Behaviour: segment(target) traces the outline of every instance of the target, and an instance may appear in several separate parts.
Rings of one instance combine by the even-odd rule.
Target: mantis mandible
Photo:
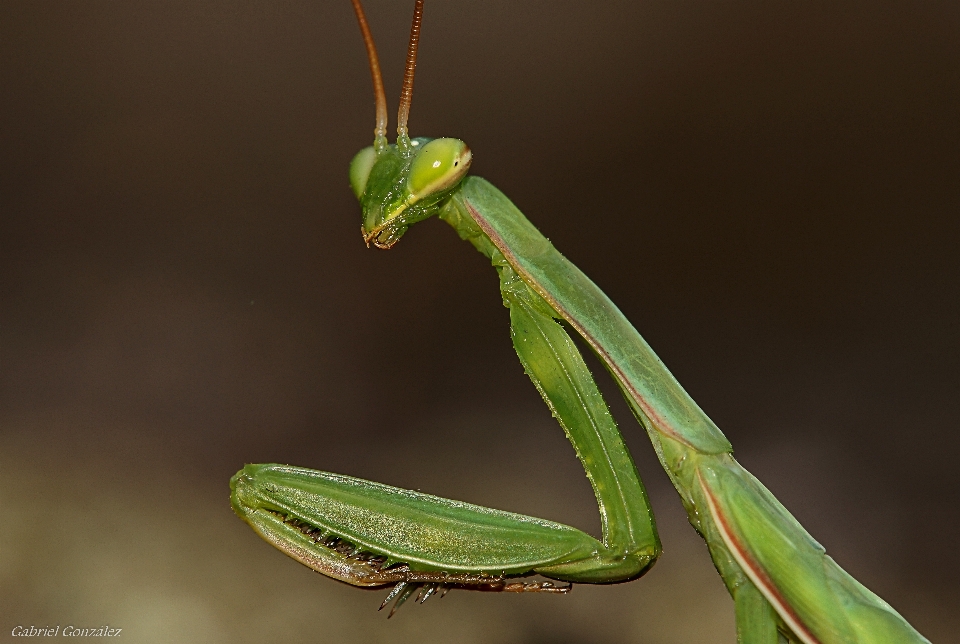
[[[416,1],[399,112],[396,144],[386,141],[387,108],[375,47],[359,0],[352,0],[367,49],[376,99],[375,143],[356,154],[350,166],[350,184],[362,207],[362,234],[367,245],[391,248],[413,224],[436,214],[487,257],[498,272],[503,303],[509,310],[513,343],[522,365],[570,440],[593,488],[601,514],[602,534],[600,540],[567,525],[446,499],[341,475],[276,464],[248,465],[231,479],[232,503],[237,514],[277,548],[320,573],[357,586],[394,586],[383,605],[396,599],[392,612],[416,592],[420,601],[451,587],[504,592],[567,592],[573,583],[615,583],[638,578],[651,568],[661,551],[655,523],[640,476],[587,366],[561,321],[581,335],[614,377],[639,423],[643,426],[694,527],[706,543],[715,566],[734,600],[739,641],[748,644],[926,642],[895,610],[844,571],[757,479],[735,461],[730,443],[679,384],[631,324],[602,291],[556,249],[499,190],[481,178],[467,175],[472,153],[460,139],[410,138],[407,128],[423,2]],[[520,581],[535,573],[554,581]]]

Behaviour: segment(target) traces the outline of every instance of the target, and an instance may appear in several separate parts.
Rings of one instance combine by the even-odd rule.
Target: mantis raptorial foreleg
[[[567,333],[554,319],[552,309],[506,265],[500,268],[501,291],[510,310],[512,340],[523,366],[566,433],[585,469],[598,501],[605,549],[597,551],[590,560],[569,563],[550,571],[538,570],[541,574],[571,581],[607,582],[629,579],[640,575],[653,563],[660,552],[653,516],[633,461],[601,395],[582,357]]]
[[[386,142],[386,107],[375,50],[358,0],[353,0],[368,50],[378,105],[374,144],[357,154],[350,167],[350,183],[363,209],[362,231],[365,242],[385,249],[395,245],[412,224],[437,214],[488,258],[498,270],[504,303],[510,310],[512,339],[524,368],[559,421],[582,462],[596,494],[603,525],[602,541],[566,525],[445,499],[340,475],[279,465],[248,465],[231,480],[233,509],[270,543],[319,572],[358,586],[396,585],[388,598],[403,603],[419,589],[422,602],[442,586],[504,591],[566,591],[548,582],[526,584],[508,579],[535,573],[566,582],[603,583],[633,579],[650,568],[660,551],[653,519],[634,463],[579,352],[557,319],[581,335],[615,378],[685,506],[690,522],[706,542],[715,566],[734,599],[740,643],[866,644],[927,642],[897,612],[841,569],[762,484],[734,460],[730,443],[674,378],[626,318],[593,282],[555,249],[502,192],[481,178],[466,176],[472,157],[467,145],[456,139],[409,139],[407,123],[422,0],[417,1],[395,146]]]
[[[317,571],[355,585],[372,586],[394,583],[408,588],[406,598],[416,584],[441,584],[505,591],[557,590],[553,585],[506,583],[503,576],[537,573],[557,580],[598,583],[627,580],[641,575],[661,552],[646,494],[629,452],[583,359],[564,329],[554,320],[555,312],[517,276],[494,247],[485,246],[498,266],[504,300],[510,309],[513,342],[525,368],[570,439],[593,487],[600,507],[603,531],[602,542],[567,526],[415,493],[349,477],[282,466],[248,466],[232,480],[234,509],[268,541]]]

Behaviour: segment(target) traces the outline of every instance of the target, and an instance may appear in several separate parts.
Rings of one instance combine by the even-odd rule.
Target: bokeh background
[[[483,258],[438,220],[419,224],[390,253],[364,248],[345,170],[353,154],[372,140],[373,104],[363,48],[348,1],[96,1],[4,4],[0,22],[0,637],[17,625],[121,626],[127,642],[389,642],[402,641],[619,643],[734,642],[732,605],[642,434],[604,374],[600,375],[651,492],[666,551],[647,578],[614,587],[579,587],[567,598],[455,592],[387,619],[375,610],[383,593],[357,590],[318,576],[261,542],[229,509],[227,479],[246,462],[284,462],[350,474],[561,521],[598,533],[596,507],[577,461],[514,357],[494,274]],[[934,642],[957,641],[960,630],[960,438],[960,37],[960,6],[955,2],[568,2],[427,2],[411,124],[414,135],[459,136],[475,151],[474,172],[493,181],[619,305],[737,448],[737,453],[845,568],[891,603]],[[370,0],[367,9],[379,45],[393,114],[412,2]]]

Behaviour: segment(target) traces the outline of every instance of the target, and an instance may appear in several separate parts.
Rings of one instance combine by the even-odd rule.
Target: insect
[[[524,368],[569,439],[595,492],[603,531],[599,540],[575,528],[536,518],[495,510],[341,475],[278,464],[248,465],[231,479],[233,508],[269,543],[318,572],[356,586],[394,586],[383,605],[396,599],[392,612],[416,593],[420,602],[451,587],[502,592],[567,592],[574,583],[615,583],[639,578],[654,564],[661,551],[656,526],[640,476],[586,364],[562,323],[579,333],[615,379],[679,495],[692,525],[706,542],[714,563],[734,601],[739,641],[749,644],[927,642],[894,609],[842,570],[764,486],[733,459],[731,444],[683,389],[627,319],[595,284],[560,254],[501,192],[484,179],[468,175],[472,152],[459,139],[410,138],[407,128],[423,4],[416,2],[394,145],[387,142],[387,110],[376,51],[359,0],[352,0],[368,52],[376,99],[376,125],[373,145],[358,152],[350,166],[350,184],[362,207],[362,234],[366,244],[390,249],[412,225],[436,214],[489,259],[498,273],[502,298],[509,311],[513,344]],[[536,573],[551,581],[521,581]]]

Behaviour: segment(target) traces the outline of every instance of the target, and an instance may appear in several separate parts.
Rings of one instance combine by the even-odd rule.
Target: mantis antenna
[[[405,148],[409,145],[409,139],[407,125],[412,97],[414,77],[423,10],[423,0],[416,0],[408,47],[407,56],[399,107],[397,132],[398,136],[398,145]]]
[[[378,152],[386,147],[387,143],[386,136],[388,119],[386,98],[375,44],[366,19],[360,0],[352,0],[353,5],[366,48],[367,52],[374,90],[376,107],[375,147]],[[411,80],[412,87],[412,72],[410,72]],[[407,110],[409,112],[409,101]],[[406,79],[404,85],[406,89]]]

